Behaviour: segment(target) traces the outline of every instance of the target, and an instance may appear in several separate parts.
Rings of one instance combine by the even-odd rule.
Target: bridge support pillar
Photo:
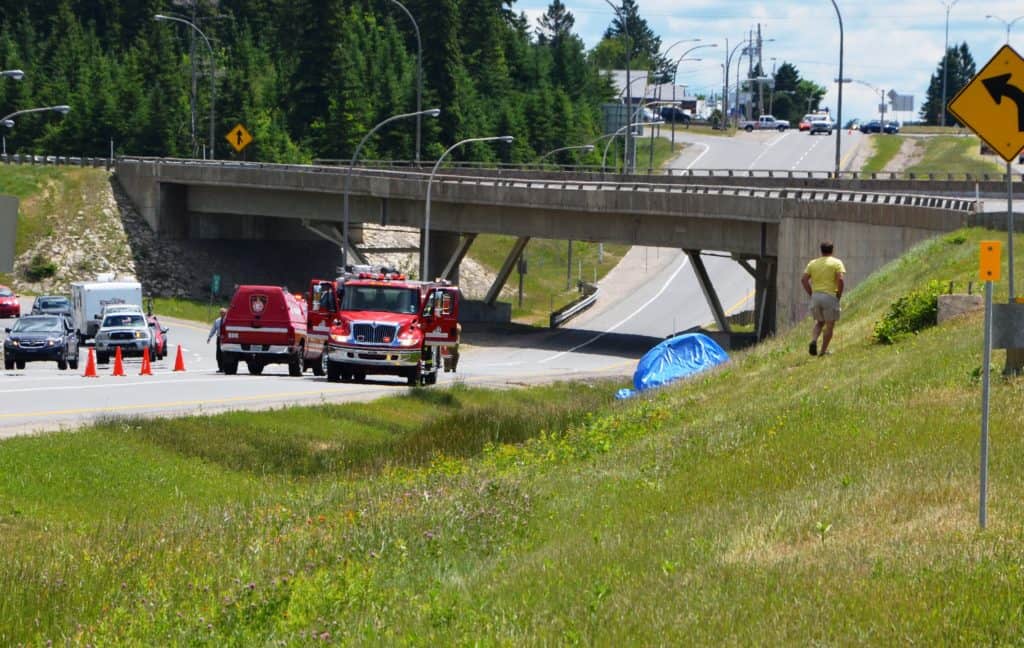
[[[460,265],[478,234],[474,233],[469,233],[462,236],[455,251],[445,265],[439,276],[443,279],[449,280],[453,283],[458,284]]]
[[[714,288],[702,259],[700,250],[683,250],[690,259],[702,291],[711,310],[720,331],[727,333],[731,333],[731,327],[726,316],[717,293]]]
[[[493,306],[497,299],[508,278],[515,267],[526,246],[531,237],[519,237],[514,244],[496,277],[494,282],[484,298],[485,305]]]
[[[430,267],[426,269],[426,275],[422,280],[431,280],[443,276],[451,259],[458,255],[461,244],[461,237],[459,233],[432,230],[430,238]],[[456,263],[447,276],[455,284],[458,279],[458,268]],[[421,248],[419,267],[423,267],[422,251],[423,235],[421,230],[420,242]]]
[[[187,189],[185,185],[170,183],[158,183],[159,198],[156,207],[156,232],[160,238],[180,240],[189,238],[190,220],[187,205]]]

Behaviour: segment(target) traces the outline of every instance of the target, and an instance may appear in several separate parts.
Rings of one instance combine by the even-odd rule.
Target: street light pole
[[[608,136],[609,140],[605,147],[602,157],[602,173],[604,173],[608,151],[616,136],[629,129],[646,124],[651,125],[660,125],[664,123],[664,121],[657,121],[649,122],[637,121],[621,127],[612,134]]]
[[[997,20],[1001,22],[1005,25],[1006,31],[1006,44],[1009,45],[1010,41],[1010,35],[1012,26],[1017,22],[1024,19],[1024,16],[1019,16],[1009,21],[1007,21],[998,16],[992,15],[990,14],[985,16],[987,20],[988,19],[993,19]]]
[[[622,24],[622,28],[626,38],[625,56],[626,68],[627,122],[632,119],[631,113],[632,109],[631,78],[631,72],[630,68],[632,43],[630,38],[628,22],[622,11],[621,7],[617,7],[609,0],[604,0],[613,10],[619,18]],[[625,140],[625,156],[627,171],[630,167],[630,152],[632,140],[631,133],[627,133]]]
[[[426,280],[430,269],[429,262],[429,242],[431,207],[431,191],[433,179],[443,160],[455,149],[466,144],[477,142],[499,141],[505,143],[510,143],[514,141],[514,136],[505,135],[488,137],[464,139],[455,143],[445,150],[435,163],[429,176],[426,192],[424,226],[422,249],[422,265],[420,273],[421,280]]]
[[[948,48],[949,16],[952,7],[956,5],[959,0],[948,0],[941,2],[945,7],[945,34],[944,49],[942,63],[943,72],[942,89],[942,99],[940,109],[940,126],[946,126],[946,106],[948,66],[949,61]]]
[[[417,22],[409,11],[402,3],[397,0],[390,0],[396,5],[405,13],[413,25],[417,43],[417,91],[416,116],[416,130],[415,161],[417,165],[420,161],[421,149],[421,119],[424,112],[421,105],[422,97],[422,45],[419,27]]]
[[[544,154],[537,159],[534,164],[538,165],[546,158],[557,153],[572,150],[582,150],[586,152],[590,152],[594,150],[595,146],[592,144],[588,144],[584,145],[567,146],[554,149]]]
[[[55,105],[50,106],[19,110],[11,113],[0,118],[0,126],[4,126],[8,128],[13,128],[15,124],[13,118],[17,116],[26,114],[51,111],[66,115],[70,110],[70,106],[66,105]],[[3,143],[2,154],[6,156],[6,135],[3,135]]]
[[[153,18],[158,21],[169,21],[176,22],[187,25],[202,37],[209,51],[210,57],[211,99],[209,133],[209,160],[215,160],[215,112],[216,90],[216,81],[215,58],[212,46],[206,35],[193,23],[180,17],[157,14]]]
[[[369,138],[382,127],[394,121],[415,116],[418,120],[424,114],[435,118],[441,113],[440,109],[435,108],[424,111],[395,115],[388,118],[375,125],[370,131],[365,134],[358,144],[351,160],[346,174],[343,199],[343,230],[342,253],[342,268],[347,267],[347,255],[349,239],[349,197],[352,171],[363,146]]]
[[[838,6],[835,0],[831,0],[837,16],[840,34],[839,47],[839,62],[837,112],[836,125],[835,168],[834,172],[836,181],[838,181],[840,172],[842,123],[843,75],[843,55],[844,37],[842,17]]]

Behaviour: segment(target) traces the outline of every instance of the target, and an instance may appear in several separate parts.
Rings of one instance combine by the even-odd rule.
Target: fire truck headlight
[[[420,345],[422,341],[422,334],[417,330],[412,330],[401,333],[398,337],[398,342],[401,347],[412,347]]]
[[[347,336],[335,333],[330,333],[330,339],[334,342],[339,343],[343,343],[347,341]]]

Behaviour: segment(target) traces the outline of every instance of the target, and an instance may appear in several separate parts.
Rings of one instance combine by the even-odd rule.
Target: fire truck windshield
[[[419,289],[393,286],[350,286],[346,286],[342,303],[342,310],[355,311],[376,311],[411,314],[417,313],[419,306]]]

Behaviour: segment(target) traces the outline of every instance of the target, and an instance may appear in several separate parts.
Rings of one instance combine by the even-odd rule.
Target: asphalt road
[[[162,323],[169,328],[170,352],[166,360],[152,362],[154,376],[139,376],[140,360],[125,360],[126,377],[111,376],[112,365],[100,365],[97,378],[83,378],[86,362],[85,349],[78,370],[58,371],[55,363],[28,363],[25,369],[0,373],[0,437],[66,428],[110,417],[187,415],[235,409],[263,409],[322,402],[369,400],[406,391],[405,381],[391,377],[372,378],[361,384],[329,383],[308,373],[300,378],[288,377],[286,365],[269,365],[261,376],[217,374],[213,346],[206,343],[207,326],[164,318]],[[466,324],[458,374],[439,374],[440,386],[458,381],[471,385],[499,387],[596,376],[616,376],[627,382],[642,354],[667,336],[714,321],[689,260],[680,250],[635,247],[601,283],[601,296],[596,306],[555,332],[512,326],[494,327]],[[834,162],[834,139],[792,131],[785,133],[741,133],[731,138],[676,133],[677,140],[693,142],[671,165],[676,168],[830,170]],[[752,307],[753,281],[747,272],[725,256],[703,257],[727,313]],[[185,372],[172,372],[178,346],[182,348]],[[845,156],[855,147],[858,134],[843,139]],[[32,298],[23,299],[23,312],[28,312]],[[10,320],[0,320],[0,326],[10,326]]]

